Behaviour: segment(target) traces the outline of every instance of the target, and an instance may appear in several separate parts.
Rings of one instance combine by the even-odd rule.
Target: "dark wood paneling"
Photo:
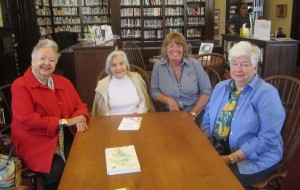
[[[284,75],[295,76],[295,70],[298,52],[299,41],[293,40],[280,41],[272,40],[261,40],[253,38],[240,37],[235,35],[223,34],[222,36],[223,44],[222,48],[224,52],[226,59],[228,55],[227,48],[224,47],[225,41],[237,42],[242,41],[248,41],[256,45],[263,50],[263,61],[264,62],[260,63],[258,72],[262,78],[265,78],[272,75],[282,74]]]
[[[98,76],[101,71],[105,68],[105,63],[108,56],[115,48],[114,43],[112,42],[108,44],[101,46],[85,46],[80,43],[72,47],[74,51],[75,68],[76,82],[77,91],[83,102],[87,103],[89,111],[91,111],[95,94],[95,90]]]

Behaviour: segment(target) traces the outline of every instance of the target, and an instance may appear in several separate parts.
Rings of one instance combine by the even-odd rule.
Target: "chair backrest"
[[[8,85],[1,86],[0,89],[0,149],[1,153],[6,154],[8,154],[9,150],[9,145],[11,144],[10,133],[10,125],[12,120],[11,103],[11,84],[6,84]]]
[[[133,64],[130,64],[130,71],[136,72],[139,73],[144,80],[145,81],[148,92],[150,91],[150,87],[151,83],[150,78],[146,71],[140,67]],[[107,75],[108,74],[104,71],[106,70],[102,70],[98,76],[97,81],[97,82],[102,79],[106,77]]]
[[[143,57],[139,47],[134,43],[129,41],[125,41],[123,44],[122,48],[123,50],[126,54],[128,58],[129,63],[133,64],[134,65],[138,66],[144,70],[146,70],[146,69]]]
[[[6,84],[8,85],[1,86],[0,89],[0,106],[0,123],[4,123],[9,124],[11,123],[12,116],[11,107],[11,84]],[[2,118],[3,116],[4,121],[1,122]],[[2,107],[4,108],[1,108]]]
[[[223,55],[216,53],[204,53],[206,54],[201,54],[197,56],[196,55],[196,59],[198,59],[202,65],[205,65],[210,67],[214,69],[218,73],[222,80],[225,76],[225,69],[226,65],[225,58]]]
[[[221,79],[218,73],[212,68],[208,66],[204,65],[203,64],[203,68],[207,73],[209,77],[211,84],[212,88],[214,88],[216,84],[220,82],[221,80]]]
[[[277,88],[283,105],[286,111],[286,117],[283,128],[281,133],[282,135],[284,146],[284,151],[281,165],[282,166],[278,169],[282,171],[287,170],[288,166],[292,159],[300,143],[300,108],[300,80],[296,78],[288,76],[282,75],[276,75],[265,78],[265,81],[271,84],[276,88]]]

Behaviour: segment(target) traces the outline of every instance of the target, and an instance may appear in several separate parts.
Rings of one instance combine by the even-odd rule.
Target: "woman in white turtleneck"
[[[123,114],[144,113],[151,111],[154,111],[154,107],[152,103],[149,95],[144,81],[138,73],[129,71],[130,67],[126,54],[122,51],[113,51],[108,57],[106,61],[106,65],[105,70],[108,76],[98,82],[98,84],[95,90],[96,92],[92,112],[92,116],[107,115],[119,115]]]

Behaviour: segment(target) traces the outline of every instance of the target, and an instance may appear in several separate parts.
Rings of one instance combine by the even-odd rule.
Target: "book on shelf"
[[[142,117],[124,117],[121,122],[118,128],[118,130],[139,130],[139,129],[141,125]]]
[[[107,174],[110,175],[122,174],[127,173],[140,172],[141,170],[137,155],[135,149],[134,145],[130,145],[128,146],[116,147],[110,148],[106,148],[105,151],[106,162]]]

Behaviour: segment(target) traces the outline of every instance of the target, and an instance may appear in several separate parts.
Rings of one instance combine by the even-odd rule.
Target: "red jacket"
[[[15,80],[12,85],[12,106],[13,118],[11,126],[11,137],[16,149],[17,154],[27,168],[37,172],[50,173],[51,166],[53,157],[58,140],[58,127],[60,118],[70,118],[82,114],[89,118],[87,106],[82,102],[70,81],[63,77],[53,74],[52,76],[55,88],[54,92],[50,89],[39,82],[32,73],[30,68],[25,72],[24,76]],[[69,127],[74,129],[76,127]]]

